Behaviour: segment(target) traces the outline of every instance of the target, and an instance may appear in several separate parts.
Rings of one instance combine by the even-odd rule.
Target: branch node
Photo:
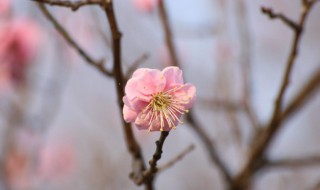
[[[302,31],[302,27],[295,22],[290,19],[286,16],[281,13],[275,13],[272,8],[265,7],[261,7],[261,9],[262,13],[267,15],[271,19],[279,19],[292,29],[296,32],[300,33]]]

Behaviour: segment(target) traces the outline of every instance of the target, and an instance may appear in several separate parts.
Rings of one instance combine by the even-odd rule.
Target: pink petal
[[[125,121],[129,123],[129,122],[133,122],[136,118],[137,117],[137,113],[133,110],[128,107],[129,106],[124,105],[123,110],[123,116]]]
[[[182,74],[182,70],[177,67],[169,66],[171,67],[166,67],[162,72],[166,79],[166,86],[165,88],[166,90],[172,88],[174,86],[179,84],[180,85],[184,83]]]
[[[141,93],[141,94],[146,95],[150,95],[158,92],[163,91],[166,81],[166,80],[160,70],[154,69],[141,68],[134,72],[133,75],[132,79],[136,79],[137,80],[133,80],[132,83],[136,82],[135,85],[137,86],[134,86],[139,88],[135,89]],[[127,82],[129,83],[129,82],[131,79]],[[128,83],[127,86],[129,85]]]
[[[139,113],[135,121],[135,124],[139,130],[148,130],[150,126],[149,124],[151,116],[145,113]],[[150,131],[160,131],[161,127],[161,122],[159,116],[156,120],[155,118],[154,121],[152,123],[152,127]],[[163,130],[166,131],[170,131],[172,128],[171,129],[165,119],[164,121],[164,125]],[[178,125],[178,121],[174,121],[176,127]],[[182,115],[178,115],[179,119],[181,116]]]
[[[142,105],[146,106],[146,103],[150,102],[151,96],[153,94],[163,91],[163,90],[165,86],[166,80],[165,78],[159,70],[153,69],[149,69],[141,68],[143,69],[139,69],[134,73],[132,78],[128,80],[127,84],[125,88],[126,97],[130,103],[132,109],[137,109],[136,111],[141,108]]]
[[[189,83],[185,84],[183,88],[178,91],[177,91],[173,94],[177,97],[181,97],[179,98],[185,99],[189,101],[189,103],[185,105],[185,109],[190,109],[193,105],[196,99],[196,90],[195,86]]]
[[[139,113],[135,121],[135,124],[139,130],[147,130],[149,127],[149,123],[150,117],[147,117],[147,114],[143,113]]]

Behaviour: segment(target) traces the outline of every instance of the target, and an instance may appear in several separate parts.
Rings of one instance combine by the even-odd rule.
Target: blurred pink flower
[[[0,3],[0,15],[2,15],[6,14],[9,10],[11,6],[12,3],[11,0],[1,0]]]
[[[132,78],[128,80],[125,90],[126,96],[123,97],[124,104],[123,113],[125,122],[134,122],[136,126],[140,129],[152,131],[169,131],[173,128],[175,128],[179,122],[182,123],[180,119],[183,114],[194,104],[196,89],[192,84],[184,84],[181,70],[177,67],[166,67],[163,71],[152,69],[143,68],[136,70],[133,74]]]
[[[16,82],[20,82],[24,79],[25,71],[32,58],[34,58],[36,54],[39,49],[40,44],[43,39],[43,32],[41,28],[37,24],[30,20],[13,20],[15,21],[8,22],[3,25],[0,30],[0,60],[1,68],[6,68],[10,74],[11,79]]]
[[[41,179],[50,180],[54,180],[52,181],[63,179],[71,175],[74,170],[75,170],[76,164],[76,151],[74,145],[69,142],[63,141],[59,141],[61,142],[53,142],[45,144],[40,150],[39,159],[39,163],[38,174]]]
[[[39,141],[39,135],[30,130],[26,130],[25,128],[15,131],[14,136],[10,136],[15,140],[10,142],[12,144],[8,144],[9,148],[5,158],[4,165],[5,176],[8,183],[12,189],[32,189],[33,183],[32,172],[33,162],[32,157],[33,159],[33,153]]]
[[[157,7],[160,0],[133,0],[134,5],[137,9],[138,10],[141,12],[151,12]]]
[[[19,188],[18,189],[29,186],[28,179],[28,172],[30,167],[31,161],[27,154],[24,152],[15,148],[12,148],[7,154],[5,161],[5,170],[6,178],[8,181],[11,187],[15,187],[15,189]]]

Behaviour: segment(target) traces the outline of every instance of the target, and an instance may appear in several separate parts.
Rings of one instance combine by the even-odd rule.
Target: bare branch
[[[60,24],[43,4],[39,3],[38,5],[41,11],[46,18],[53,24],[56,29],[69,44],[72,48],[74,48],[85,61],[91,65],[92,65],[97,68],[100,72],[109,77],[113,75],[113,74],[104,67],[104,60],[98,61],[94,60],[84,49],[79,46],[79,45],[71,36],[61,24]]]
[[[211,109],[216,110],[233,111],[242,111],[245,109],[243,105],[240,102],[227,100],[211,99],[212,100],[207,99],[200,98],[199,97],[197,101],[202,105]]]
[[[300,31],[301,30],[301,26],[296,23],[281,13],[274,13],[272,9],[271,8],[261,7],[261,11],[265,14],[269,16],[272,19],[279,19],[283,22],[288,26],[294,30],[296,31]]]
[[[252,42],[251,33],[249,27],[246,5],[247,1],[233,1],[236,5],[236,15],[238,32],[241,48],[240,47],[239,59],[241,66],[241,70],[243,89],[243,102],[245,110],[246,116],[247,116],[253,130],[254,135],[259,129],[260,123],[252,105],[252,77],[251,78],[252,72],[252,56],[251,58],[252,50]]]
[[[151,160],[149,162],[150,167],[146,170],[143,172],[141,180],[136,183],[138,184],[142,184],[142,183],[153,185],[154,175],[158,172],[157,163],[161,158],[163,150],[163,145],[169,133],[168,131],[162,131],[159,140],[155,142],[156,146],[156,149]]]
[[[146,53],[142,54],[137,60],[135,60],[129,68],[125,75],[124,74],[125,78],[129,78],[136,69],[149,58],[149,55]]]
[[[300,30],[294,29],[294,36],[289,57],[288,58],[287,65],[281,85],[280,89],[277,96],[274,109],[273,114],[265,130],[256,137],[254,142],[250,153],[249,158],[243,170],[239,174],[234,181],[232,185],[231,189],[241,189],[245,188],[251,184],[251,179],[254,172],[262,166],[263,162],[263,157],[265,152],[268,148],[272,140],[276,135],[280,128],[283,121],[281,115],[282,117],[282,107],[284,96],[288,86],[293,66],[295,62],[298,55],[298,51],[301,39],[302,33],[306,20],[306,19],[309,14],[313,4],[306,5],[303,6],[298,26]]]
[[[212,161],[218,168],[221,172],[225,181],[228,183],[230,183],[232,179],[226,167],[222,161],[219,157],[215,146],[211,141],[210,137],[207,134],[196,120],[192,108],[187,116],[188,123],[189,122],[190,123],[192,128],[199,137],[199,138],[203,143],[209,154]],[[163,0],[159,2],[159,12],[161,21],[164,31],[165,35],[165,39],[172,61],[172,65],[175,66],[179,67],[180,66],[178,58],[178,55],[174,46],[172,30],[169,21],[168,15],[165,6],[165,1]]]
[[[121,38],[122,34],[119,30],[116,18],[113,7],[113,3],[112,0],[107,0],[109,1],[104,1],[104,4],[102,6],[105,11],[108,21],[109,26],[111,30],[112,38],[112,42],[113,58],[114,62],[113,69],[114,79],[117,92],[118,102],[120,114],[122,115],[122,109],[124,105],[122,99],[125,95],[124,88],[124,80],[122,68],[121,51]],[[141,174],[146,168],[140,146],[136,140],[132,130],[131,125],[127,123],[121,118],[125,135],[126,143],[129,152],[132,156],[133,160],[133,171],[130,175],[131,179],[136,182],[136,181],[141,179]],[[146,190],[153,190],[153,183],[145,183]]]
[[[158,173],[162,172],[170,168],[175,165],[178,161],[182,160],[186,155],[195,149],[195,145],[192,144],[189,146],[174,158],[170,161],[162,166],[158,168]]]
[[[187,119],[190,124],[192,127],[192,128],[196,133],[199,137],[199,138],[203,143],[212,161],[218,168],[222,174],[222,175],[224,179],[227,183],[231,183],[232,179],[232,178],[223,162],[218,155],[216,149],[215,145],[211,140],[207,133],[203,130],[203,128],[195,118],[193,114],[195,114],[194,113],[190,111],[188,115],[187,113]]]
[[[59,6],[69,8],[71,8],[73,12],[77,10],[81,7],[89,5],[101,5],[101,0],[90,0],[78,1],[74,1],[56,0],[31,0],[39,3],[43,3],[47,4],[51,6]]]
[[[281,117],[284,122],[287,120],[304,106],[305,106],[308,101],[310,100],[312,95],[318,90],[319,90],[320,84],[320,69],[318,69],[303,86],[303,87],[297,94],[290,102],[286,108],[284,110]]]
[[[164,31],[165,35],[165,39],[172,61],[172,65],[175,66],[179,67],[178,55],[174,46],[172,29],[171,28],[167,12],[165,6],[164,1],[160,0],[162,1],[159,1],[159,12],[161,21]]]
[[[267,161],[265,162],[264,167],[268,167],[287,168],[302,167],[318,165],[320,166],[320,157],[318,156],[313,156],[313,157],[298,159],[289,159],[285,160]]]

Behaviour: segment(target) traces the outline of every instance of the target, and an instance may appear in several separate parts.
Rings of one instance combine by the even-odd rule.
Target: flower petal
[[[128,82],[125,88],[125,92],[129,100],[130,100],[137,96],[146,96],[151,95],[155,93],[163,91],[164,88],[166,83],[166,79],[160,71],[155,69],[151,69],[141,68],[134,72],[132,78],[128,80]]]
[[[177,67],[176,67],[170,66],[172,67],[166,67],[162,72],[166,79],[166,88],[164,89],[168,89],[173,88],[171,87],[178,84],[182,84],[184,83],[183,81],[182,70]]]
[[[146,113],[144,113],[140,112],[137,117],[135,121],[135,124],[139,130],[147,130],[149,127],[150,116]]]
[[[124,105],[123,110],[123,114],[124,120],[128,123],[133,122],[135,120],[137,116],[137,112],[134,111],[128,107],[129,106]]]
[[[188,103],[184,105],[185,107],[185,109],[190,109],[193,105],[196,99],[196,90],[195,86],[189,83],[188,83],[183,86],[184,87],[174,93],[174,96],[179,97],[177,98],[185,99]]]

